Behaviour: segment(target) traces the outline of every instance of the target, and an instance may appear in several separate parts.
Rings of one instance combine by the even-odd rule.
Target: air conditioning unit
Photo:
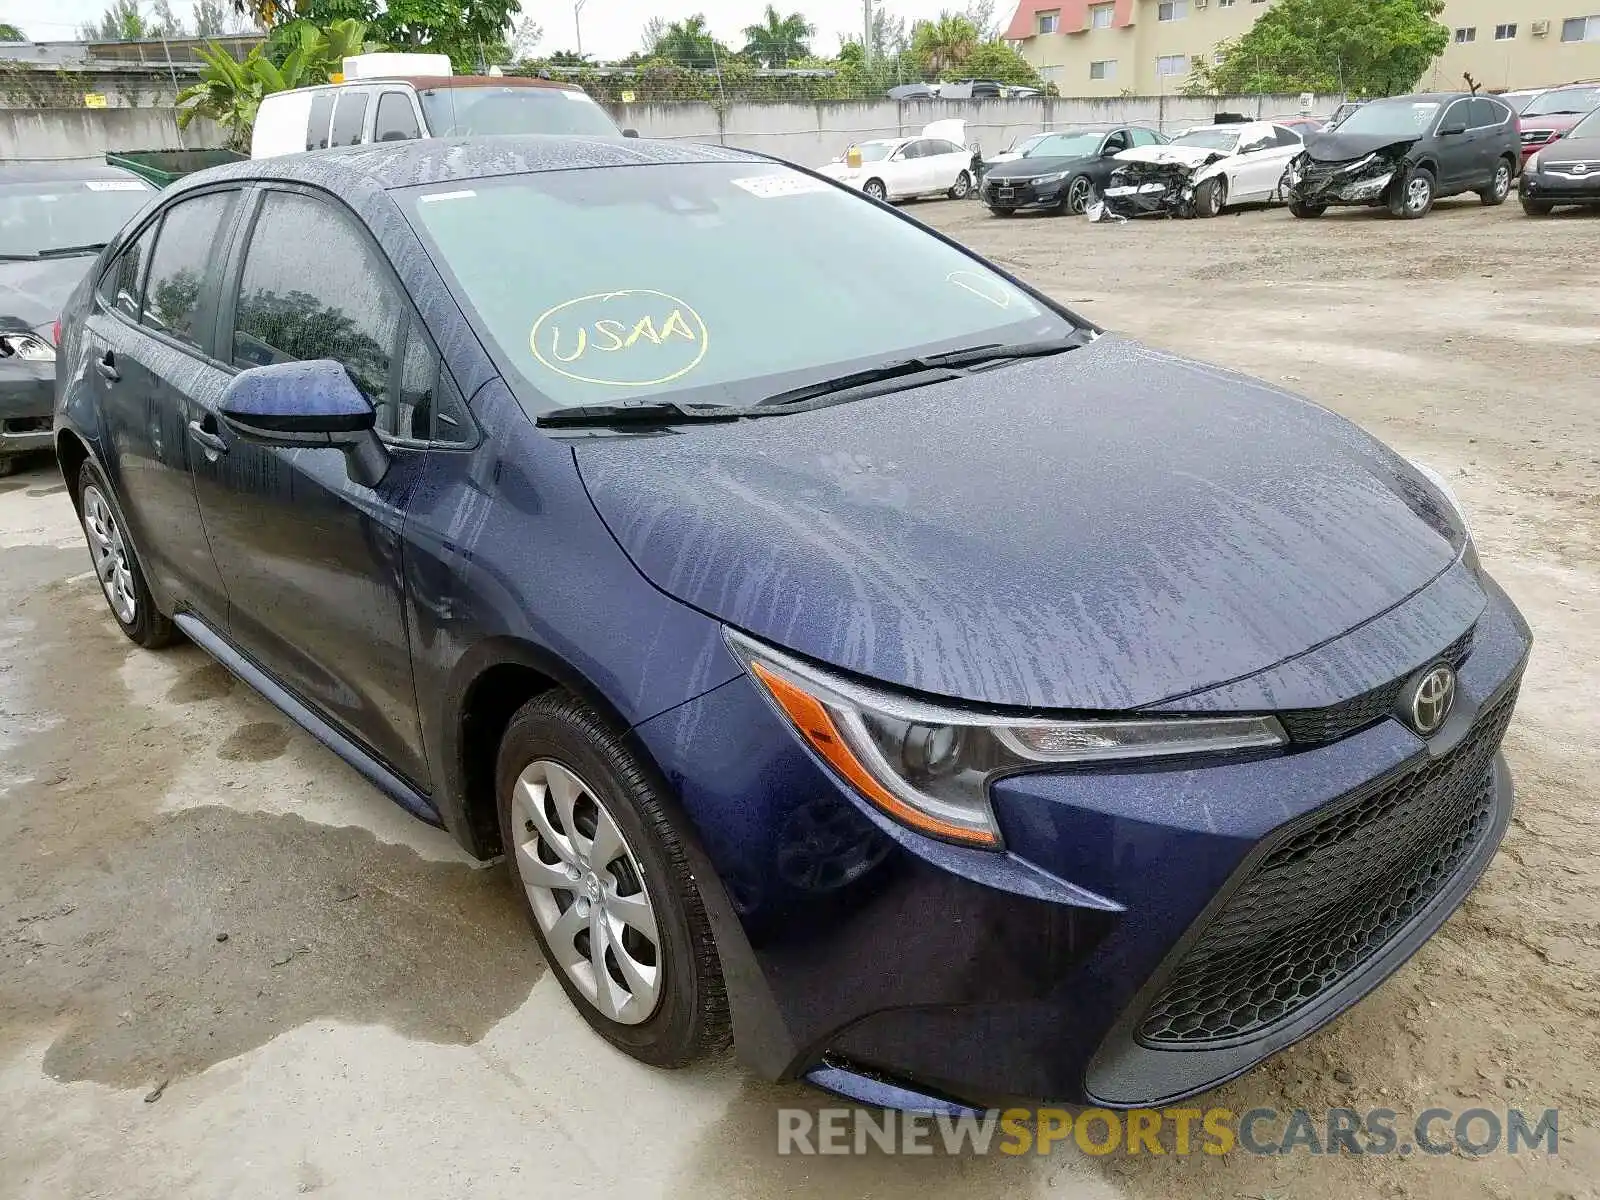
[[[1536,37],[1543,37],[1548,35],[1550,26],[1549,20],[1537,20],[1532,22],[1530,27],[1532,35]]]
[[[1193,7],[1198,10],[1207,8],[1208,0],[1193,0]]]

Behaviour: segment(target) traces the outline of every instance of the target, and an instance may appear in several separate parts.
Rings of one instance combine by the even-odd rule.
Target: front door
[[[407,497],[425,451],[394,447],[389,472],[375,489],[351,481],[343,455],[335,449],[263,447],[237,438],[218,422],[222,451],[196,463],[195,482],[204,519],[230,599],[229,630],[233,641],[277,679],[425,792],[431,786],[420,734],[403,605],[402,534]],[[411,328],[408,303],[380,252],[353,217],[319,193],[269,189],[260,194],[250,233],[230,260],[220,321],[234,370],[293,360],[339,360],[377,409],[379,432],[393,435],[403,396],[418,386],[405,378],[414,357],[424,371],[429,357],[407,355],[402,348]]]
[[[1440,173],[1436,191],[1441,194],[1449,194],[1464,189],[1475,175],[1475,161],[1477,154],[1471,122],[1471,100],[1463,98],[1452,103],[1440,119],[1441,134],[1438,140],[1438,153]],[[1464,132],[1445,135],[1441,131],[1452,126],[1467,126]]]

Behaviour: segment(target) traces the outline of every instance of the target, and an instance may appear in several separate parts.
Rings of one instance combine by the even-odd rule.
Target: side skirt
[[[431,825],[443,828],[443,822],[430,800],[306,705],[238,651],[211,627],[191,614],[179,612],[173,619],[186,636],[362,775],[387,796],[413,815]]]

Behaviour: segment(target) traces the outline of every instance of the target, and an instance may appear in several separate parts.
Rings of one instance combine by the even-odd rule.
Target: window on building
[[[1158,6],[1158,20],[1164,22],[1182,19],[1187,16],[1188,0],[1163,0]]]
[[[1169,77],[1187,74],[1190,69],[1190,59],[1186,54],[1159,56],[1157,60],[1157,76],[1162,77]]]
[[[1113,26],[1115,4],[1099,4],[1090,7],[1091,27],[1095,29],[1109,28]]]
[[[1217,7],[1221,8],[1225,8],[1234,6],[1235,0],[1217,0]]]
[[[1056,34],[1059,30],[1059,22],[1060,18],[1059,9],[1046,12],[1042,12],[1037,15],[1037,33],[1042,35],[1047,34]]]
[[[1091,62],[1089,68],[1089,76],[1091,80],[1110,80],[1116,77],[1116,60],[1101,60]]]
[[[1516,39],[1519,26],[1515,23],[1496,25],[1495,40],[1499,41]]]
[[[1600,14],[1586,17],[1569,18],[1563,21],[1562,36],[1561,41],[1569,42],[1600,41]]]
[[[1044,82],[1059,84],[1064,81],[1063,77],[1064,67],[1059,65],[1039,67],[1039,73]]]
[[[1462,44],[1475,42],[1476,38],[1476,27],[1462,27],[1456,29],[1454,35],[1454,41],[1458,44]]]

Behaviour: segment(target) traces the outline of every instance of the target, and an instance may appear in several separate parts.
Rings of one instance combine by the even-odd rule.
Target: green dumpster
[[[215,166],[246,159],[248,155],[225,149],[189,150],[114,151],[105,153],[106,164],[131,171],[158,187],[165,187],[184,175]]]

